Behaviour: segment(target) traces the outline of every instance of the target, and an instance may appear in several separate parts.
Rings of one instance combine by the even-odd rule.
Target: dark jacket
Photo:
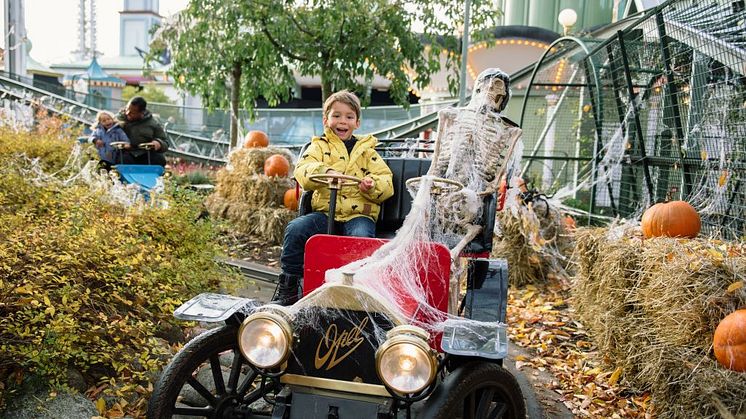
[[[166,139],[166,134],[160,122],[154,117],[150,111],[146,110],[142,119],[135,121],[127,121],[124,112],[120,112],[117,117],[119,121],[119,125],[122,127],[129,139],[132,147],[129,152],[134,156],[138,157],[147,153],[147,151],[138,148],[139,144],[151,142],[156,139],[161,145],[160,153],[167,151],[168,145]]]
[[[115,150],[111,145],[112,142],[130,142],[127,136],[123,130],[119,125],[115,124],[108,129],[104,128],[101,124],[98,124],[89,139],[90,142],[94,143],[98,139],[102,140],[105,145],[101,148],[97,148],[100,159],[109,163],[115,163]]]

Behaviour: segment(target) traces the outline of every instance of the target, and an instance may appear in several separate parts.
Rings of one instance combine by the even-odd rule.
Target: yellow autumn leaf
[[[528,359],[523,355],[516,355],[514,358],[515,361],[525,361]]]
[[[13,290],[17,293],[22,294],[33,294],[33,292],[30,286],[26,285],[18,287]]]
[[[44,304],[47,306],[51,306],[51,302],[48,296],[45,295],[43,299],[44,300]]]
[[[96,400],[96,407],[98,411],[100,414],[104,414],[106,410],[106,403],[103,397]]]
[[[614,386],[617,382],[622,372],[623,371],[621,367],[617,367],[613,373],[611,375],[609,379],[609,384],[610,386]]]
[[[726,170],[724,170],[721,174],[719,178],[718,185],[722,188],[725,184],[727,180],[728,176],[728,171]]]
[[[712,248],[708,248],[707,251],[712,258],[717,261],[722,261],[724,258],[723,254],[718,251],[717,250]]]
[[[734,292],[739,289],[743,288],[744,284],[744,281],[738,281],[729,285],[727,289],[727,293],[731,293]]]

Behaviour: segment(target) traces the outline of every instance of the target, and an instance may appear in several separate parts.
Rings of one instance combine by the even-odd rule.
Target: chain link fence
[[[705,233],[731,238],[742,238],[746,211],[744,170],[746,166],[746,8],[743,0],[671,0],[640,16],[636,22],[605,41],[566,37],[557,42],[537,66],[524,103],[522,122],[528,155],[524,159],[525,175],[545,192],[558,195],[570,206],[586,210],[591,214],[635,218],[652,203],[681,199],[688,201],[701,213]]]

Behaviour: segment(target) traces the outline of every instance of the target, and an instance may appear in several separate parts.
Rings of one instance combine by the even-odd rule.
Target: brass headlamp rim
[[[239,350],[242,356],[251,364],[251,361],[244,350],[241,337],[246,327],[252,322],[258,320],[267,320],[275,324],[280,328],[287,343],[284,353],[280,360],[272,365],[263,367],[255,366],[260,368],[271,369],[283,364],[289,358],[293,343],[293,334],[291,326],[286,317],[286,313],[280,310],[267,309],[269,310],[260,311],[253,313],[244,320],[239,328],[238,337]]]
[[[427,341],[423,336],[428,336],[427,332],[417,326],[407,325],[402,325],[394,328],[387,333],[387,339],[377,350],[375,356],[375,363],[376,371],[383,384],[391,391],[400,395],[413,394],[421,391],[431,385],[437,374],[438,363],[435,351],[432,350]],[[389,386],[381,373],[381,361],[386,352],[401,344],[410,344],[423,351],[430,363],[430,374],[425,385],[410,393],[403,393]]]

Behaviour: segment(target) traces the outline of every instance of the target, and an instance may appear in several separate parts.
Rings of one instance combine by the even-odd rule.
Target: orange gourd
[[[269,157],[265,160],[264,167],[264,174],[271,177],[276,176],[284,177],[288,175],[290,166],[289,162],[285,156],[278,154],[274,154]]]
[[[269,143],[269,139],[266,133],[262,131],[257,130],[253,130],[248,132],[245,138],[244,147],[247,148],[258,148],[267,147]]]
[[[296,211],[298,208],[298,199],[296,195],[295,187],[287,190],[284,195],[283,202],[285,207],[292,211]]]
[[[713,345],[716,358],[720,364],[732,370],[742,372],[746,372],[746,309],[740,309],[725,317],[719,324],[715,332]]]
[[[655,204],[644,212],[641,223],[643,235],[647,238],[664,236],[667,237],[682,237],[695,238],[700,231],[701,225],[700,217],[697,212],[689,203],[682,201],[673,201],[669,202]]]

